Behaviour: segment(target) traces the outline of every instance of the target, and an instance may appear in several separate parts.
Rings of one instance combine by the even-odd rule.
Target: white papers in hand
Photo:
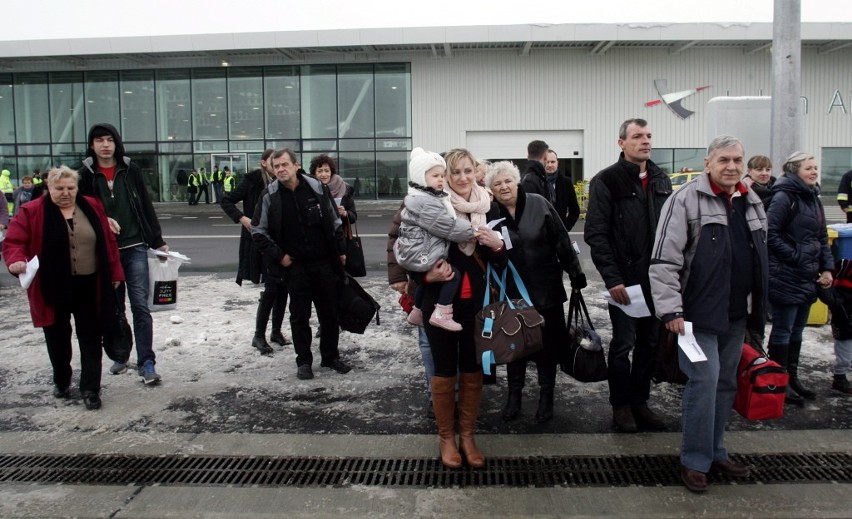
[[[698,343],[693,333],[693,322],[684,321],[685,335],[678,335],[678,342],[679,346],[693,363],[706,361],[707,357]]]
[[[493,220],[487,222],[486,226],[493,230],[495,226],[501,222],[505,220],[505,218],[501,218]]]
[[[38,270],[39,266],[39,260],[37,256],[35,256],[31,259],[27,263],[26,271],[22,274],[19,275],[19,280],[22,287],[26,289],[30,286]]]
[[[603,292],[604,298],[608,304],[616,306],[620,308],[628,315],[635,318],[647,317],[652,314],[645,301],[641,286],[637,284],[625,288],[630,301],[629,305],[623,305],[615,302],[609,292]]]

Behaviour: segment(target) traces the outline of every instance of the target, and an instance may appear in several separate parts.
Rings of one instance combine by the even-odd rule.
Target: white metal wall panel
[[[527,56],[491,51],[455,51],[452,57],[419,57],[412,60],[413,144],[438,151],[465,145],[468,132],[529,132],[579,131],[583,134],[584,177],[589,178],[618,157],[617,130],[622,121],[633,116],[648,119],[653,135],[653,145],[658,148],[702,148],[707,145],[705,114],[707,100],[721,95],[742,96],[772,95],[771,58],[767,50],[747,55],[739,48],[693,49],[673,55],[663,48],[614,48],[600,56],[577,50],[535,50]],[[803,50],[802,93],[808,100],[809,112],[805,117],[805,141],[802,147],[819,156],[820,147],[852,146],[852,53],[841,51],[820,55],[812,48]],[[710,85],[709,89],[684,99],[682,105],[696,114],[682,120],[663,104],[647,107],[644,103],[660,98],[654,86],[654,79],[666,79],[672,92]],[[846,114],[838,108],[827,114],[831,97],[839,88],[846,105]]]
[[[464,146],[468,149],[478,158],[492,159],[496,158],[511,159],[525,159],[527,155],[526,147],[530,141],[538,139],[543,140],[563,158],[583,158],[583,136],[581,131],[537,131],[533,132],[525,131],[472,131],[467,133]]]

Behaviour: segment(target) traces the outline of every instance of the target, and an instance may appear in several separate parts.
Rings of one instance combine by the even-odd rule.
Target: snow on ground
[[[32,327],[24,291],[8,276],[0,277],[0,299],[3,310],[0,342],[0,430],[120,432],[206,432],[432,433],[435,426],[422,417],[427,401],[415,329],[407,324],[383,273],[373,271],[361,284],[381,303],[381,325],[372,324],[363,335],[341,333],[340,354],[355,368],[345,376],[320,367],[316,338],[313,343],[315,380],[296,380],[293,347],[277,347],[273,356],[261,356],[250,345],[260,287],[235,285],[232,278],[213,275],[181,275],[176,310],[154,312],[154,346],[163,382],[157,386],[144,386],[133,369],[115,377],[107,372],[111,361],[104,356],[102,384],[103,409],[95,412],[86,411],[79,399],[57,400],[51,396],[51,370],[41,331]],[[522,418],[511,424],[504,424],[499,416],[505,395],[505,372],[500,368],[498,385],[486,387],[479,427],[486,433],[525,432],[610,432],[610,416],[606,383],[581,384],[560,373],[557,382],[556,420],[542,426],[534,423],[537,389],[535,369],[530,365]],[[831,395],[829,370],[834,356],[829,326],[806,328],[803,379],[820,392],[818,400],[778,421],[754,423],[735,418],[732,428],[852,428],[850,401]],[[652,405],[662,413],[673,431],[679,428],[680,387],[662,384],[652,388]],[[610,338],[608,314],[600,296],[604,285],[593,279],[585,293],[592,319],[607,344]],[[75,341],[74,384],[78,381],[79,363]],[[285,320],[285,334],[289,335],[289,326]]]

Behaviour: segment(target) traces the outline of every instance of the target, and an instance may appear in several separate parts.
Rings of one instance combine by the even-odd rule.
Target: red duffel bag
[[[781,418],[783,415],[784,405],[789,376],[786,370],[776,362],[771,360],[762,352],[748,344],[744,344],[737,372],[737,391],[734,408],[740,415],[749,420],[761,420]]]

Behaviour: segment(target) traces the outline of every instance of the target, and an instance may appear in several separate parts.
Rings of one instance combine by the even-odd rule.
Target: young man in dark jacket
[[[631,303],[625,288],[639,284],[652,316],[640,318],[629,317],[620,307],[609,305],[613,334],[608,356],[608,382],[615,428],[622,432],[635,432],[640,428],[658,430],[665,429],[664,423],[648,406],[651,378],[654,368],[660,323],[654,316],[648,274],[654,235],[662,206],[672,192],[671,181],[651,160],[651,131],[644,119],[629,119],[620,126],[618,143],[622,150],[618,162],[601,171],[591,180],[584,237],[589,247],[592,259],[614,301],[625,305]],[[630,353],[632,349],[633,354],[631,367]]]
[[[112,230],[116,233],[122,266],[127,280],[116,291],[120,311],[125,311],[125,294],[129,297],[133,321],[138,373],[146,384],[155,384],[161,380],[155,369],[156,358],[153,349],[153,321],[148,308],[149,290],[149,279],[147,249],[154,248],[165,252],[169,249],[162,237],[160,226],[140,170],[125,154],[121,137],[115,127],[104,122],[92,126],[89,132],[87,156],[80,171],[79,192],[83,195],[97,196],[102,202],[109,218]],[[116,361],[110,369],[111,374],[118,374],[127,370],[126,364]]]
[[[272,163],[277,181],[270,184],[262,199],[258,217],[252,228],[252,236],[262,253],[273,260],[269,265],[270,275],[285,276],[290,299],[290,322],[296,356],[298,379],[313,379],[310,326],[311,304],[315,305],[321,331],[320,340],[321,366],[330,368],[343,375],[352,369],[340,359],[338,350],[339,330],[337,306],[338,281],[343,274],[342,266],[345,262],[345,244],[341,221],[337,214],[328,188],[315,179],[297,171],[299,166],[294,153],[288,149],[281,149],[272,154]]]

